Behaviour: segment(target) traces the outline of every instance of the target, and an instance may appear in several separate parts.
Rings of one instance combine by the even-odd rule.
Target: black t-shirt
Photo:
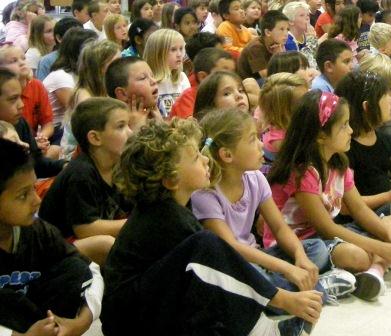
[[[200,224],[190,210],[178,204],[172,198],[164,201],[146,204],[137,204],[128,220],[120,232],[110,253],[106,262],[105,271],[105,282],[106,284],[105,293],[109,294],[113,291],[122,283],[126,282],[147,270],[153,264],[171,251],[186,238],[202,229]]]
[[[73,235],[73,225],[89,224],[99,219],[109,220],[126,218],[131,208],[129,203],[125,201],[123,197],[116,188],[108,185],[102,178],[99,172],[90,158],[86,154],[82,154],[75,159],[71,161],[67,167],[58,175],[50,188],[44,198],[39,211],[39,216],[43,219],[53,224],[59,228],[64,237],[68,238]]]
[[[374,195],[391,190],[391,186],[388,174],[391,168],[391,136],[378,132],[376,132],[377,139],[375,144],[371,146],[365,146],[352,139],[350,149],[347,154],[350,162],[350,166],[354,171],[354,178],[357,189],[363,195]]]

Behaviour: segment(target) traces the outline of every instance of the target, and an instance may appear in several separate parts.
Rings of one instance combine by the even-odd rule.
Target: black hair
[[[326,135],[330,135],[334,124],[341,119],[342,107],[348,103],[341,97],[335,111],[322,127],[319,118],[319,102],[322,92],[319,90],[312,90],[305,94],[301,99],[298,106],[294,112],[283,143],[271,170],[268,175],[269,184],[285,184],[292,173],[296,173],[296,186],[298,187],[303,176],[309,167],[312,166],[318,171],[323,188],[327,178],[327,173],[321,153],[319,149],[318,138],[322,131]],[[326,164],[329,168],[338,170],[342,175],[348,167],[348,159],[344,153],[335,153]]]
[[[57,36],[62,39],[66,32],[71,28],[77,27],[82,28],[83,28],[83,26],[79,21],[72,17],[65,17],[61,19],[55,24],[53,33],[54,33],[56,44],[57,46],[60,42],[57,40]]]
[[[215,66],[217,61],[221,59],[227,59],[234,60],[231,54],[221,49],[212,47],[213,48],[204,48],[195,56],[193,64],[194,66],[194,73],[196,74],[201,71],[205,71],[209,75]]]
[[[215,47],[218,43],[223,44],[223,38],[219,35],[208,32],[202,32],[194,34],[191,38],[190,38],[186,41],[185,50],[186,48],[186,53],[192,62],[194,59],[198,52],[205,48]]]
[[[125,47],[125,49],[129,48],[131,46],[135,48],[136,48],[136,44],[135,40],[137,36],[142,38],[147,31],[152,27],[157,27],[157,25],[151,20],[146,19],[142,18],[136,18],[130,26],[128,32],[129,41]]]
[[[58,50],[58,57],[52,66],[51,71],[62,69],[67,72],[77,72],[77,66],[78,58],[80,54],[82,47],[89,41],[97,39],[98,35],[94,31],[77,27],[75,28],[71,28],[66,32]]]
[[[0,166],[0,194],[2,194],[6,188],[9,181],[12,178],[17,174],[21,172],[26,172],[30,171],[34,169],[34,165],[33,161],[26,148],[12,141],[0,138],[0,162],[2,162]]]
[[[135,0],[132,5],[132,12],[131,12],[133,20],[138,19],[136,18],[141,18],[141,10],[144,5],[148,3],[149,4],[152,6],[153,6],[153,1],[151,0]]]
[[[74,16],[74,11],[76,11],[76,10],[80,12],[81,11],[86,7],[88,6],[91,1],[92,0],[73,0],[71,7],[71,12]]]
[[[223,20],[225,20],[224,16],[225,14],[229,14],[229,8],[232,2],[237,1],[241,2],[238,0],[220,0],[219,4],[218,5],[218,9],[219,13]]]
[[[374,14],[379,11],[379,6],[377,2],[372,0],[358,0],[356,5],[359,9],[360,8],[362,14],[366,13],[370,13]]]
[[[289,22],[289,20],[287,16],[280,11],[278,10],[270,10],[262,17],[261,24],[260,23],[261,36],[265,36],[265,31],[266,29],[270,31],[274,29],[277,23],[281,21],[285,21]]]
[[[333,38],[326,40],[319,45],[316,55],[316,61],[320,71],[323,73],[324,71],[324,64],[328,61],[335,63],[336,60],[343,51],[347,50],[352,51],[348,44],[343,41]]]
[[[382,97],[388,93],[390,87],[385,78],[379,75],[369,72],[366,73],[355,71],[346,75],[338,84],[335,90],[335,94],[346,99],[348,101],[350,109],[350,124],[353,130],[353,137],[356,137],[373,130],[382,124],[382,117],[379,102]],[[364,110],[363,103],[366,100],[368,104],[367,111]]]
[[[107,94],[111,97],[116,99],[115,89],[118,87],[128,87],[128,66],[137,62],[144,61],[141,57],[131,56],[114,60],[109,66],[106,71],[105,76],[105,83]]]
[[[13,72],[5,68],[0,67],[0,95],[2,95],[2,90],[5,83],[12,79],[18,79],[17,75]]]
[[[305,55],[300,52],[296,51],[290,51],[284,52],[274,54],[271,58],[268,64],[267,71],[267,75],[270,76],[277,73],[284,72],[295,73],[302,68],[307,69],[309,65],[308,61]]]
[[[174,12],[174,16],[173,20],[174,24],[178,25],[182,22],[181,21],[185,15],[189,14],[193,16],[198,23],[198,21],[196,15],[193,9],[189,7],[181,7],[183,8],[179,8]]]

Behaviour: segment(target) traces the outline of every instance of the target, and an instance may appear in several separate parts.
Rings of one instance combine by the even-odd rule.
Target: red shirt
[[[46,90],[41,81],[34,78],[27,82],[26,86],[22,89],[22,100],[24,104],[23,115],[26,120],[33,131],[34,135],[37,131],[40,124],[42,126],[48,123],[53,121],[53,115],[52,108],[49,102],[48,94]]]
[[[176,100],[172,107],[170,115],[170,118],[177,117],[185,119],[193,116],[193,114],[195,102],[197,91],[197,87],[195,86],[196,87],[191,87],[185,90]]]

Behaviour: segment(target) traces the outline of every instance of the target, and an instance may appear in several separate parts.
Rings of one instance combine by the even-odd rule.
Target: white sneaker
[[[345,297],[351,293],[356,289],[356,279],[353,274],[347,271],[340,269],[335,268],[330,271],[323,274],[319,276],[319,282],[327,293],[329,297],[328,303],[337,305],[338,303],[337,299]]]
[[[377,299],[377,298],[385,293],[386,287],[384,279],[375,273],[373,272],[368,271],[356,274],[357,287],[353,294],[359,298],[368,301],[373,301]]]

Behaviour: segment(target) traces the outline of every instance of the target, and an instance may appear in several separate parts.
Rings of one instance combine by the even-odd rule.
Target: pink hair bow
[[[335,111],[339,100],[339,97],[332,93],[326,92],[322,92],[319,103],[319,118],[322,128],[330,118]]]

